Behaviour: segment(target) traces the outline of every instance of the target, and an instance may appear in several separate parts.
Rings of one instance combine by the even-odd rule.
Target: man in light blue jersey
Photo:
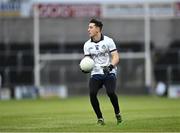
[[[117,124],[121,123],[122,121],[118,102],[118,98],[116,94],[115,95],[116,83],[116,77],[117,65],[119,62],[119,55],[114,42],[112,39],[102,34],[102,29],[103,25],[102,22],[95,19],[93,19],[89,21],[88,31],[90,39],[84,44],[84,54],[85,56],[89,56],[94,60],[95,64],[95,65],[92,71],[91,70],[91,75],[89,83],[90,93],[90,101],[98,120],[97,121],[98,125],[103,125],[105,124],[103,116],[100,108],[98,99],[97,98],[97,94],[98,92],[103,86],[104,85],[106,89],[106,92],[109,97],[114,109],[116,120],[117,118]]]

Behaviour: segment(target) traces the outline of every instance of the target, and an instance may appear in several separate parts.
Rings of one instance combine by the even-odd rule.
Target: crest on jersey
[[[101,48],[104,50],[106,49],[106,46],[104,45],[103,44]]]
[[[95,45],[97,51],[98,49],[99,51],[99,45]]]

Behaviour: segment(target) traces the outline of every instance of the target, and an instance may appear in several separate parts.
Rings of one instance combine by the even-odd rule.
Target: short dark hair
[[[89,23],[94,23],[95,25],[96,26],[100,28],[101,31],[103,26],[102,22],[96,19],[91,19]]]

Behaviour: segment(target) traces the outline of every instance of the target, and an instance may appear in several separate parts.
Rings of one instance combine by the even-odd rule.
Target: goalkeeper
[[[98,120],[97,119],[97,124],[101,125],[105,124],[103,116],[100,107],[99,102],[97,98],[97,94],[98,92],[103,86],[104,85],[106,89],[106,92],[109,97],[114,109],[115,115],[116,121],[117,119],[117,124],[121,123],[122,120],[119,107],[117,94],[115,94],[116,84],[116,73],[117,67],[116,67],[119,62],[119,55],[117,51],[116,46],[113,40],[110,38],[102,34],[102,29],[103,25],[102,22],[95,19],[93,19],[89,21],[88,31],[90,39],[84,44],[84,54],[85,56],[89,56],[94,60],[95,64],[95,65],[92,71],[91,70],[91,75],[89,83],[90,93],[90,101]]]

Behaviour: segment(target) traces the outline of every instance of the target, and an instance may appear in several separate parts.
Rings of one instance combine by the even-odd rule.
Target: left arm
[[[111,52],[112,59],[111,62],[112,65],[115,66],[118,64],[120,59],[119,54],[117,51],[118,50]]]
[[[111,61],[109,66],[104,67],[103,71],[105,75],[110,73],[113,69],[119,62],[119,54],[116,48],[116,46],[113,40],[111,39],[110,38],[109,48],[111,56]]]
[[[112,60],[111,59],[111,64],[108,66],[104,67],[103,72],[105,73],[103,74],[107,74],[106,75],[110,73],[111,70],[112,72],[112,70],[119,62],[119,55],[117,51],[118,50],[111,52]]]

